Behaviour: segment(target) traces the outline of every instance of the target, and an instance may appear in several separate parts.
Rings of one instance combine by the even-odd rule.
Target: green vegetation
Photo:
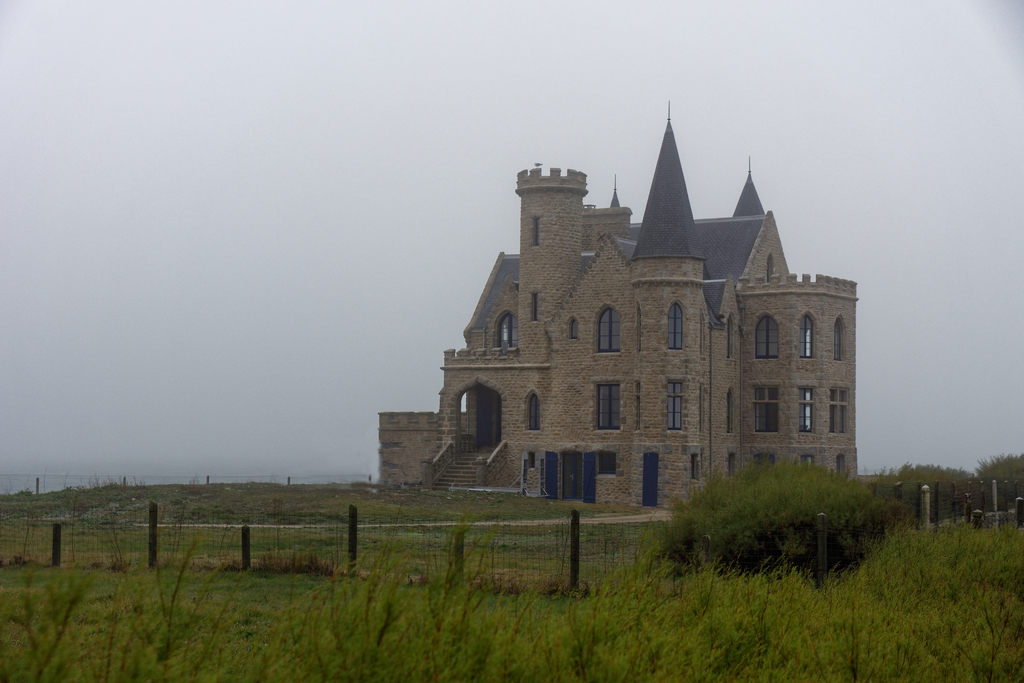
[[[672,579],[651,555],[586,597],[497,596],[477,588],[473,576],[483,557],[469,552],[462,581],[455,562],[421,585],[409,585],[400,556],[381,557],[356,578],[173,571],[96,572],[0,569],[0,681],[25,680],[279,681],[374,680],[402,681],[667,680],[1019,680],[1024,673],[1024,583],[1019,579],[1024,537],[1012,529],[995,532],[950,526],[935,533],[893,531],[856,571],[841,573],[820,591],[795,569],[749,575],[714,569],[689,570]]]
[[[674,504],[672,521],[663,529],[662,543],[666,554],[678,562],[693,563],[699,558],[701,538],[705,535],[711,536],[711,557],[728,566],[757,569],[782,562],[809,569],[816,556],[815,532],[818,513],[825,512],[829,529],[840,530],[837,540],[843,551],[829,560],[842,566],[855,563],[863,557],[873,537],[894,526],[907,521],[908,510],[896,502],[873,496],[870,490],[857,481],[820,467],[784,461],[775,465],[747,468],[738,476],[731,478],[717,477],[686,501]]]
[[[1003,454],[979,460],[976,472],[978,477],[984,479],[1024,479],[1024,454],[1016,455]]]
[[[876,475],[872,479],[882,484],[893,484],[897,482],[908,482],[925,481],[929,482],[942,481],[961,481],[973,478],[973,473],[960,468],[953,468],[936,465],[904,463],[900,468],[883,469]]]

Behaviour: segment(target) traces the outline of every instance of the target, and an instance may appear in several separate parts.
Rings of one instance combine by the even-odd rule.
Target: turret
[[[550,168],[549,176],[544,176],[539,168],[518,173],[516,193],[521,197],[521,221],[519,287],[519,347],[526,357],[536,358],[547,354],[543,322],[552,315],[565,298],[580,273],[581,263],[583,197],[587,194],[586,174],[570,169],[563,176],[559,168]]]

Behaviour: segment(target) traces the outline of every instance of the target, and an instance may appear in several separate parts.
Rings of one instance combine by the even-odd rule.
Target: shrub
[[[976,472],[979,479],[1024,479],[1024,454],[1014,455],[1003,454],[979,460]]]
[[[716,477],[687,500],[674,503],[671,522],[665,527],[661,539],[663,552],[677,563],[693,563],[700,557],[700,541],[705,534],[711,537],[711,558],[718,562],[744,569],[759,569],[779,563],[810,569],[816,558],[816,529],[818,513],[826,513],[830,537],[829,561],[832,566],[845,567],[862,560],[871,541],[888,527],[908,523],[908,511],[897,503],[874,497],[871,491],[856,480],[819,467],[785,461],[775,465],[746,467],[736,478]]]
[[[918,481],[932,482],[937,481],[960,481],[972,478],[972,472],[960,468],[946,467],[938,465],[905,463],[899,468],[884,469],[879,472],[874,479],[879,483],[892,484],[899,482]]]

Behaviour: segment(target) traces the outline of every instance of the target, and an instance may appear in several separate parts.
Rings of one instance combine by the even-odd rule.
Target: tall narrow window
[[[578,339],[578,321],[574,318],[570,321],[569,328],[569,337],[572,341]]]
[[[754,388],[755,432],[778,432],[778,388]]]
[[[681,307],[677,304],[673,304],[670,308],[668,315],[668,348],[675,350],[682,349],[682,314]]]
[[[829,433],[845,433],[846,412],[847,404],[847,391],[843,389],[831,389],[830,394]]]
[[[699,401],[698,415],[699,419],[698,426],[699,433],[702,433],[704,428],[704,396],[703,385],[700,384],[698,394],[698,403]]]
[[[669,382],[667,385],[667,429],[672,430],[681,430],[681,402],[682,384],[679,382]]]
[[[735,475],[736,471],[736,453],[728,453],[728,475],[731,477]]]
[[[637,351],[642,351],[642,323],[641,310],[639,305],[636,310],[636,347]]]
[[[533,217],[533,242],[534,246],[539,246],[540,224],[540,217]]]
[[[843,327],[841,319],[837,318],[834,325],[834,360],[842,360],[843,352]]]
[[[607,429],[616,430],[620,428],[620,386],[617,384],[600,384],[598,387],[598,429],[606,430]]]
[[[507,314],[501,318],[498,328],[498,346],[503,346],[507,345],[510,348],[517,347],[518,343],[518,327],[517,318],[511,314]]]
[[[703,356],[705,352],[704,344],[704,340],[705,320],[703,312],[700,315],[699,334],[700,338],[699,343],[699,350],[701,355]]]
[[[599,339],[598,352],[620,352],[620,319],[618,314],[613,308],[608,308],[601,314],[599,322]]]
[[[538,293],[532,293],[532,320],[537,322],[539,314],[539,297]]]
[[[845,457],[842,453],[836,456],[836,472],[840,474],[846,474],[846,466]]]
[[[733,318],[731,314],[727,318],[726,357],[728,358],[732,358],[732,346],[733,324]]]
[[[799,408],[798,423],[800,432],[808,433],[812,432],[813,422],[812,424],[813,408],[813,390],[810,388],[798,388],[799,396]]]
[[[778,328],[776,323],[772,317],[765,316],[758,323],[756,328],[755,343],[755,358],[778,358]]]
[[[700,477],[700,459],[698,454],[694,453],[690,455],[690,478],[697,481]]]
[[[528,428],[531,430],[540,430],[540,410],[539,399],[536,394],[531,394],[528,404]]]
[[[805,315],[801,322],[799,348],[801,358],[811,358],[813,354],[813,323],[810,317]]]
[[[766,270],[766,283],[770,283],[774,272],[774,267],[773,256],[769,255],[767,259]]]
[[[732,433],[733,429],[732,425],[733,405],[733,394],[731,389],[727,392],[726,401],[726,433]]]
[[[641,382],[635,382],[635,418],[634,429],[639,430],[641,426]]]

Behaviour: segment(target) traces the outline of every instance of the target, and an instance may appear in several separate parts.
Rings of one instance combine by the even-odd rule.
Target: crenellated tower
[[[567,295],[580,274],[583,225],[583,198],[587,193],[586,174],[570,169],[563,175],[560,168],[550,168],[550,175],[544,176],[539,168],[519,172],[516,192],[521,198],[520,260],[519,273],[519,348],[524,359],[539,360],[550,355],[543,322],[552,315]]]

